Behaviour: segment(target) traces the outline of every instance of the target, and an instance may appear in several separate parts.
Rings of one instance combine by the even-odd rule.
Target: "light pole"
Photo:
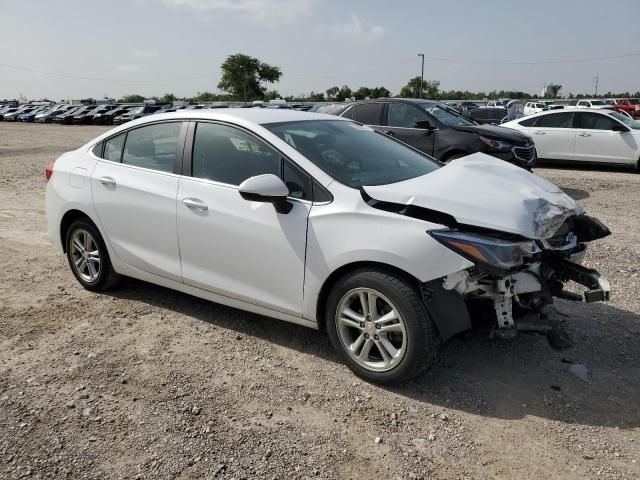
[[[424,83],[424,53],[419,53],[418,56],[421,57],[421,80],[419,90],[419,97],[421,100],[422,96],[422,92]]]

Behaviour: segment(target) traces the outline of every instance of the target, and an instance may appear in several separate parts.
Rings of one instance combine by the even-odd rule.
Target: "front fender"
[[[303,306],[303,317],[316,322],[317,304],[320,292],[332,273],[347,265],[365,262],[372,262],[393,267],[407,273],[422,284],[472,266],[472,263],[445,247],[427,234],[428,230],[443,227],[426,221],[373,209],[360,200],[360,204],[353,209],[346,208],[341,211],[337,205],[313,206],[309,217],[307,243],[307,256],[305,266],[305,284]]]

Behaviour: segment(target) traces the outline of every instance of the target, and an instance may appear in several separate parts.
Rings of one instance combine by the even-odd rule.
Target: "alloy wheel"
[[[357,288],[346,293],[339,302],[336,313],[336,323],[338,336],[347,354],[356,362],[368,370],[381,372],[393,369],[402,359],[406,353],[407,337],[405,323],[398,310],[389,299],[379,292],[370,288]]]
[[[85,281],[89,283],[95,282],[98,278],[100,274],[101,265],[101,261],[99,249],[97,243],[92,235],[87,230],[79,229],[74,232],[70,242],[72,266],[80,277]]]

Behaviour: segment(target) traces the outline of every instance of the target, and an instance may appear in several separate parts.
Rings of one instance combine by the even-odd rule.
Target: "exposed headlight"
[[[506,151],[513,147],[512,146],[512,145],[508,143],[501,141],[482,136],[479,136],[479,139],[486,144],[492,148],[499,151]]]
[[[533,214],[534,230],[535,237],[544,238],[549,238],[563,225],[567,218],[579,212],[582,209],[573,209],[567,208],[553,204],[543,199],[539,199],[538,204]]]
[[[489,237],[481,235],[466,233],[454,230],[436,230],[429,232],[431,236],[447,247],[471,261],[484,265],[492,269],[503,270],[507,271],[523,265],[525,260],[530,258],[541,250],[534,241],[513,241]]]

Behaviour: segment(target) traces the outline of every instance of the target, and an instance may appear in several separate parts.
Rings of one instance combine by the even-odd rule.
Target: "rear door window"
[[[365,103],[363,104],[355,104],[348,114],[350,114],[349,118],[361,123],[368,125],[381,125],[381,114],[383,103]]]
[[[521,126],[530,127],[534,126],[535,122],[541,117],[529,117],[531,118],[527,118],[518,122]]]
[[[140,127],[128,131],[122,157],[122,163],[165,172],[173,172],[175,167],[179,148],[178,142],[183,122],[169,122]]]
[[[535,122],[535,127],[546,128],[572,128],[572,123],[573,113],[569,112],[560,112],[562,113],[557,113],[545,115],[537,117],[537,122]]]

